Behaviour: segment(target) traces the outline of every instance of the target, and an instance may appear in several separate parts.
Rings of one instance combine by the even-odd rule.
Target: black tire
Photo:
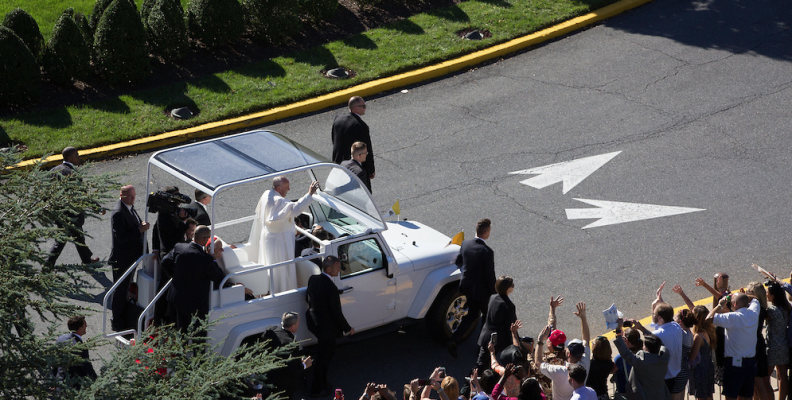
[[[466,297],[459,292],[458,281],[447,285],[441,290],[427,314],[425,318],[430,335],[436,340],[441,343],[447,343],[451,338],[452,334],[460,322],[462,317],[467,314]],[[467,332],[465,332],[460,341],[466,339],[477,328],[480,317],[477,317],[475,323],[471,325]]]

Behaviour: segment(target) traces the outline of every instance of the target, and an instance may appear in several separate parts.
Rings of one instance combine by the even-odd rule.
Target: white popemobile
[[[320,225],[333,236],[331,240],[320,240],[298,226],[297,231],[320,245],[320,253],[272,265],[260,265],[257,249],[258,237],[249,237],[247,243],[226,246],[219,264],[227,273],[226,280],[236,285],[219,290],[210,288],[210,318],[220,322],[209,331],[212,344],[224,343],[217,350],[224,355],[230,355],[246,338],[259,337],[267,326],[279,324],[282,313],[295,310],[303,319],[307,306],[305,292],[309,276],[321,272],[312,260],[332,254],[341,259],[344,269],[334,281],[343,292],[341,299],[343,312],[351,326],[359,332],[405,320],[425,319],[430,332],[437,340],[447,341],[467,311],[466,300],[458,291],[460,274],[454,262],[460,247],[449,244],[449,237],[421,223],[410,221],[385,222],[369,192],[359,179],[349,171],[299,144],[273,132],[258,130],[240,134],[182,146],[157,152],[149,159],[147,183],[151,183],[153,167],[212,196],[211,215],[213,237],[218,237],[216,230],[252,221],[253,215],[219,223],[215,222],[218,195],[230,189],[260,193],[266,182],[279,175],[297,179],[296,174],[308,174],[311,181],[324,181],[305,215],[309,221],[308,226]],[[107,332],[108,304],[117,284],[105,296],[103,330],[106,337],[114,337],[123,344],[129,344],[121,335],[139,335],[152,318],[156,300],[164,294],[170,284],[157,293],[159,267],[150,254],[140,258],[124,277],[134,273],[138,288],[137,304],[144,309],[139,318],[137,328],[119,332]],[[271,291],[279,266],[295,264],[298,288],[276,293]],[[302,323],[296,337],[309,339],[308,344],[316,343],[313,336]],[[244,288],[251,289],[256,298],[245,301]]]

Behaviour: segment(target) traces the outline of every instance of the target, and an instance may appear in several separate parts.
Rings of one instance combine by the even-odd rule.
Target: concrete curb
[[[314,112],[337,105],[346,103],[349,97],[356,95],[365,97],[439,77],[473,66],[498,57],[504,56],[580,29],[647,3],[653,0],[623,0],[618,2],[538,32],[458,58],[420,69],[365,83],[325,95],[299,102],[236,118],[205,124],[198,126],[116,144],[89,149],[80,150],[81,157],[85,159],[95,159],[164,147],[185,142],[190,140],[219,135],[236,130],[240,130],[299,115]],[[62,161],[62,155],[54,155],[42,160],[46,165]],[[22,161],[17,167],[28,168],[41,159]]]

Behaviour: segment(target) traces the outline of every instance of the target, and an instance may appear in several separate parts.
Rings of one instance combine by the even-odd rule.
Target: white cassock
[[[263,265],[270,265],[295,258],[295,228],[294,219],[307,209],[313,201],[313,197],[307,194],[295,202],[290,201],[283,197],[273,190],[268,190],[263,193],[258,203],[249,241],[253,245],[258,244],[258,262]],[[297,288],[296,271],[294,264],[289,264],[269,270],[273,277],[273,286],[270,293],[276,293]]]

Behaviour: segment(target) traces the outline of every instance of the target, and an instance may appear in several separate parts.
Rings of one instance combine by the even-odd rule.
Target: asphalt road
[[[383,210],[400,197],[402,217],[422,221],[450,236],[464,229],[470,238],[477,220],[486,216],[495,222],[489,242],[496,254],[496,273],[515,276],[517,285],[513,297],[528,334],[535,337],[546,318],[548,296],[561,293],[568,301],[559,311],[560,327],[576,336],[579,330],[572,303],[584,300],[588,304],[593,335],[606,331],[600,311],[614,303],[629,317],[646,317],[657,286],[664,281],[682,284],[694,300],[707,294],[692,283],[700,275],[709,281],[716,271],[729,272],[733,289],[760,277],[748,267],[753,262],[785,275],[790,269],[790,233],[788,189],[792,180],[792,122],[789,111],[792,89],[791,9],[781,0],[754,1],[718,0],[705,1],[665,0],[651,3],[592,28],[532,50],[451,77],[369,99],[365,119],[371,128],[378,173],[372,184],[375,199]],[[429,338],[422,324],[391,333],[344,346],[337,352],[330,378],[354,398],[370,380],[398,387],[412,378],[426,376],[434,366],[445,365],[459,380],[474,362],[476,351],[473,339],[461,346],[458,362]],[[699,208],[705,211],[586,229],[580,229],[596,220],[568,220],[565,209],[593,207],[574,198]],[[530,177],[509,172],[618,151],[622,152],[564,195],[560,183],[539,190],[519,183]],[[267,126],[323,154],[330,156],[330,124],[340,108]],[[147,154],[97,164],[98,172],[125,172],[124,182],[144,187]],[[108,218],[86,224],[90,247],[102,258],[110,254]],[[238,212],[253,204],[261,193],[249,193],[232,200]],[[69,245],[61,261],[78,261],[76,253]],[[678,307],[682,302],[668,289],[665,298]],[[97,333],[101,316],[93,316],[90,332]],[[305,189],[292,185],[295,195]]]

